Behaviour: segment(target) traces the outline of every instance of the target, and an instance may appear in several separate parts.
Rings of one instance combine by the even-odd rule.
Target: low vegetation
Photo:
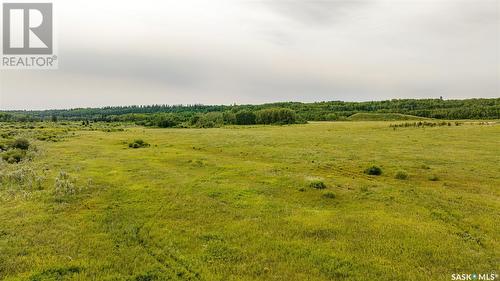
[[[133,149],[149,147],[150,145],[150,144],[141,139],[137,139],[127,145],[130,147],[128,148],[135,148]]]
[[[357,113],[348,117],[347,120],[352,121],[391,121],[412,120],[428,120],[428,118],[415,116],[411,115],[395,113]]]
[[[326,189],[327,187],[325,183],[323,181],[319,180],[315,180],[311,181],[309,185],[311,188],[318,189]]]
[[[23,138],[19,138],[21,139],[17,139],[12,143],[12,147],[13,149],[28,150],[30,146],[30,144],[28,140]]]
[[[431,175],[427,178],[431,181],[439,181],[439,177],[436,175]]]
[[[45,179],[40,169],[31,163],[24,163],[21,165],[6,165],[0,161],[0,195],[9,195],[4,192],[8,191],[12,194],[13,191],[23,192],[25,194],[29,192],[43,189],[43,183]]]
[[[391,124],[390,127],[395,128],[399,128],[416,127],[420,128],[421,127],[431,127],[452,126],[459,126],[463,124],[464,123],[456,121],[454,122],[444,121],[438,122],[434,122],[421,121],[417,122],[409,122],[397,124]]]
[[[395,175],[395,178],[401,180],[407,180],[409,177],[408,173],[405,171],[399,170],[401,171],[397,171]]]
[[[331,199],[335,199],[336,197],[335,193],[331,192],[326,192],[321,196],[324,198]]]
[[[22,161],[27,158],[27,152],[30,147],[30,143],[27,139],[21,138],[16,139],[12,141],[7,134],[7,139],[0,138],[1,143],[0,144],[0,155],[2,160],[10,164],[18,163]]]
[[[3,152],[1,156],[2,156],[3,161],[4,161],[10,164],[18,163],[22,161],[26,156],[26,152],[22,150],[16,149],[12,149],[5,152]]]

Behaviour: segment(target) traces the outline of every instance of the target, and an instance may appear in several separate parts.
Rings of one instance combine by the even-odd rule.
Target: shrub
[[[240,111],[235,114],[236,122],[237,125],[251,125],[256,124],[256,114],[250,111],[243,110],[241,111]]]
[[[172,114],[158,114],[160,115],[156,115],[153,119],[153,124],[158,127],[163,128],[168,128],[175,127],[181,123],[178,117]]]
[[[0,170],[4,170],[0,174],[0,185],[6,185],[10,184],[19,188],[23,190],[39,190],[43,189],[42,185],[43,177],[39,174],[38,170],[31,165],[20,165],[14,168],[2,167],[0,162]]]
[[[378,176],[382,174],[382,169],[380,167],[376,166],[372,166],[368,168],[364,171],[364,173],[369,175]]]
[[[133,149],[140,148],[149,147],[150,145],[150,144],[146,142],[141,139],[137,139],[127,145],[131,148],[135,148]]]
[[[256,124],[292,124],[296,123],[296,116],[295,111],[285,108],[272,108],[260,110],[256,112]]]
[[[336,197],[335,193],[331,192],[327,192],[322,195],[323,198],[332,199],[336,198]]]
[[[431,175],[429,178],[430,181],[439,181],[439,178],[435,175]]]
[[[330,114],[326,114],[324,118],[326,122],[327,121],[337,121],[339,118],[337,114],[333,113],[328,113]]]
[[[189,120],[189,125],[192,126],[196,126],[196,125],[199,121],[201,118],[201,114],[199,114],[192,116]]]
[[[18,163],[22,161],[26,155],[26,152],[22,150],[18,149],[13,149],[6,152],[2,153],[2,159],[7,162],[11,164]]]
[[[309,185],[311,187],[317,189],[325,189],[327,187],[325,183],[324,182],[319,180],[314,180],[316,181],[312,181]]]
[[[76,194],[79,191],[76,187],[74,179],[71,178],[69,174],[63,171],[60,171],[59,175],[56,177],[55,182],[55,194],[58,196],[63,196]]]
[[[227,125],[236,124],[236,115],[232,112],[223,112],[223,116],[224,124]]]
[[[192,117],[190,121],[190,125],[193,126],[200,128],[212,128],[219,127],[223,126],[225,122],[224,119],[224,114],[220,112],[208,112],[210,113],[196,115]]]
[[[12,145],[12,148],[24,150],[28,150],[28,149],[30,145],[29,141],[25,139],[21,138],[15,140]]]
[[[408,173],[405,171],[401,171],[403,170],[399,171],[395,174],[395,178],[401,180],[407,180],[409,177]]]

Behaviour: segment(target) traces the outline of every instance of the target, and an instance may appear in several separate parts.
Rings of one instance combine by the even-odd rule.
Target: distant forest
[[[357,113],[396,113],[436,119],[500,119],[500,98],[486,99],[448,100],[440,99],[404,99],[381,101],[359,102],[349,102],[335,101],[310,103],[290,102],[285,102],[256,105],[158,105],[136,106],[121,106],[97,108],[79,108],[64,110],[21,111],[0,111],[0,121],[6,122],[57,121],[61,120],[72,121],[134,122],[143,125],[166,127],[175,127],[184,122],[192,126],[208,127],[212,126],[211,122],[229,124],[250,124],[293,123],[311,121],[330,121],[345,120],[350,116]],[[203,123],[208,121],[208,125]]]

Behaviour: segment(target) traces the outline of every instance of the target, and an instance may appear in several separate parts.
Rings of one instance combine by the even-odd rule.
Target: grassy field
[[[2,164],[2,184],[0,190],[0,280],[324,280],[450,280],[453,273],[489,273],[500,268],[500,125],[468,124],[426,128],[389,128],[390,122],[337,122],[287,126],[228,127],[217,129],[147,129],[131,126],[122,131],[102,129],[93,131],[76,126],[34,127],[21,129],[3,124],[5,138],[9,133],[36,139],[33,134],[58,136],[32,140],[37,149],[32,152],[32,160],[17,164]],[[381,176],[369,176],[363,171],[373,165],[381,167],[383,172]],[[135,139],[143,139],[150,147],[134,149],[127,145]],[[72,186],[74,192],[61,195],[54,190],[57,185]],[[322,181],[326,189],[314,189],[309,184]]]

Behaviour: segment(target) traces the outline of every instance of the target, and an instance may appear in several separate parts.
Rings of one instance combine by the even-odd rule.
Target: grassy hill
[[[353,280],[450,280],[452,273],[490,272],[498,269],[500,246],[500,169],[498,159],[500,126],[467,124],[460,126],[392,129],[389,122],[340,122],[285,126],[260,126],[211,129],[155,129],[139,127],[107,127],[116,124],[93,124],[91,129],[74,123],[49,126],[45,123],[31,124],[1,124],[0,133],[6,144],[19,137],[28,138],[33,146],[26,154],[33,160],[16,164],[0,163],[0,280]],[[363,172],[373,165],[380,167],[383,175],[371,176]]]

